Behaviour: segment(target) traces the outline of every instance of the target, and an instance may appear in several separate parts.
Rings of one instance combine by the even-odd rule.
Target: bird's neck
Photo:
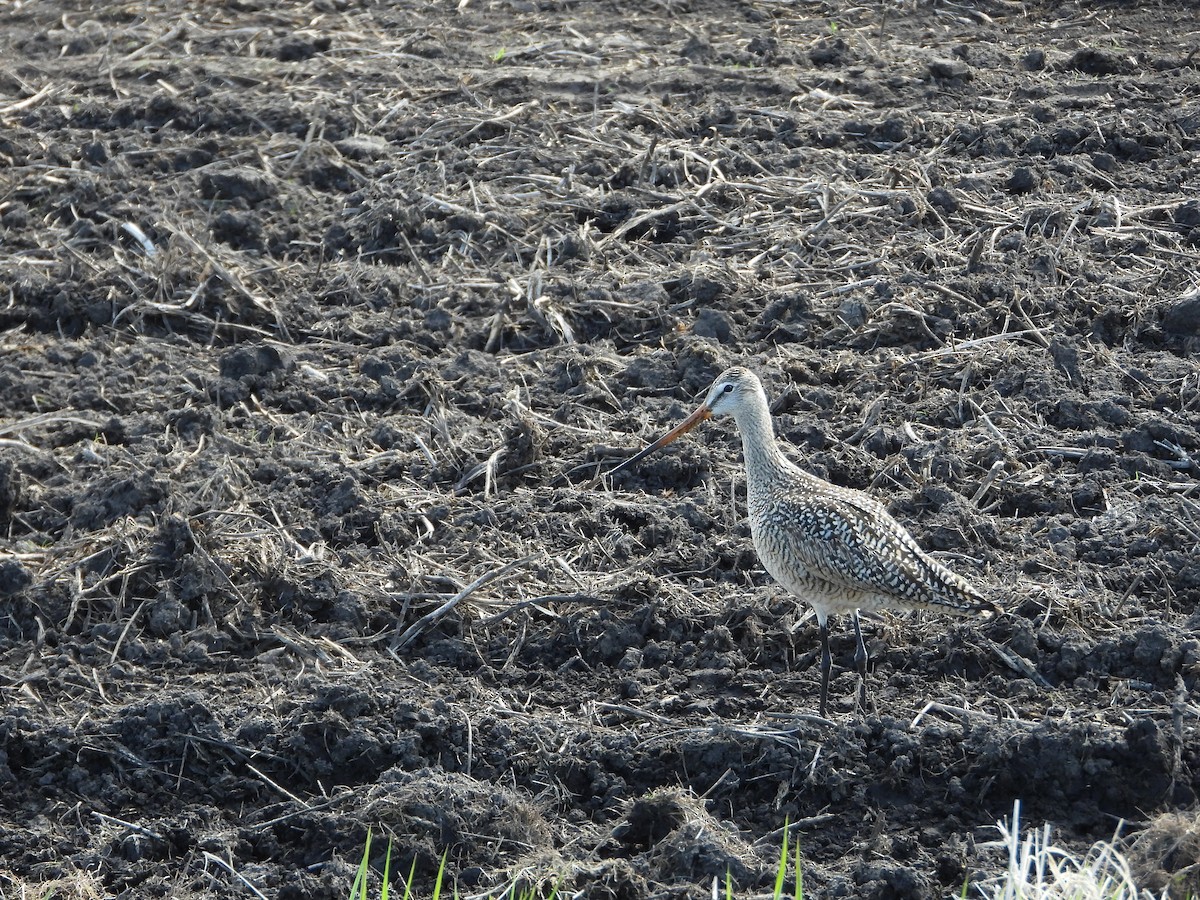
[[[786,459],[776,443],[772,421],[766,397],[761,393],[737,409],[736,422],[742,438],[745,464],[748,470],[754,469],[774,472],[786,466]]]

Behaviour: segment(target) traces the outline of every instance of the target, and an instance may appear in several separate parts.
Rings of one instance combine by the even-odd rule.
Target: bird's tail
[[[927,609],[963,616],[977,616],[987,619],[993,618],[1001,613],[1001,608],[962,577],[943,569],[940,573],[938,589],[930,592],[924,603],[914,604]]]

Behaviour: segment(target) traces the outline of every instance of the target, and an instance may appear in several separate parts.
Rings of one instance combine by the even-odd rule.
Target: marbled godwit
[[[831,661],[827,621],[831,613],[852,613],[856,642],[855,662],[861,677],[859,702],[865,705],[866,650],[859,623],[859,610],[898,609],[932,609],[960,615],[993,615],[996,608],[963,579],[926,554],[907,530],[894,519],[881,504],[856,490],[835,486],[803,470],[787,459],[776,443],[766,393],[754,372],[735,366],[718,376],[701,406],[684,421],[612,471],[626,469],[713,416],[732,415],[742,437],[747,486],[748,513],[754,545],[764,567],[780,584],[813,607],[819,624],[821,644],[820,715],[826,714]]]

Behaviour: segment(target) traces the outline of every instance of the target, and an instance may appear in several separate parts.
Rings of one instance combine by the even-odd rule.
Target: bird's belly
[[[771,530],[758,528],[752,519],[751,528],[757,553],[764,568],[778,583],[800,599],[830,614],[847,613],[860,609],[871,611],[882,606],[882,599],[874,591],[864,591],[855,587],[823,578],[809,570],[802,562],[789,552],[783,542],[772,539]]]
[[[848,613],[859,609],[870,611],[880,608],[883,604],[877,594],[864,592],[820,578],[801,566],[773,567],[764,563],[764,567],[773,578],[798,598],[829,613]]]

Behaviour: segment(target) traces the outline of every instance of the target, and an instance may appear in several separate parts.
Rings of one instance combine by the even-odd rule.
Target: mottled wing
[[[793,497],[777,497],[768,502],[761,515],[762,527],[783,541],[782,554],[818,578],[848,589],[897,599],[904,605],[938,607],[954,612],[986,611],[993,607],[967,582],[925,554],[912,536],[875,501],[848,491],[829,492],[805,492]]]

